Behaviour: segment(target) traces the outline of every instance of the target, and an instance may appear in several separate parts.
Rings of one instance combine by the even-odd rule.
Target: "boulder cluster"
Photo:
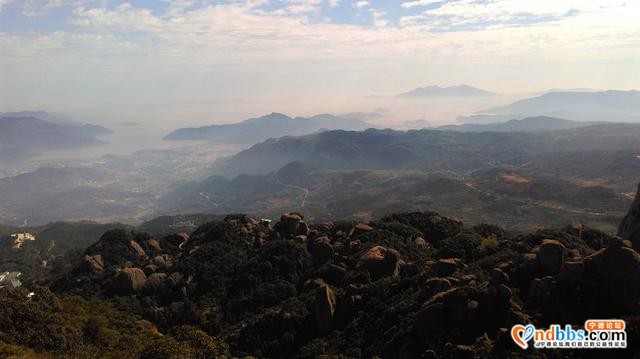
[[[190,235],[176,234],[160,238],[119,230],[107,232],[98,242],[87,250],[84,259],[67,278],[57,283],[58,290],[109,297],[115,295],[137,297],[146,317],[160,326],[173,324],[167,317],[196,324],[213,335],[223,334],[235,354],[271,357],[307,357],[324,354],[343,354],[348,357],[437,358],[509,357],[520,353],[508,334],[512,325],[532,323],[541,327],[554,323],[581,325],[589,318],[627,318],[631,347],[638,329],[634,318],[640,314],[640,256],[636,251],[638,241],[637,201],[621,227],[620,238],[576,224],[559,230],[543,230],[527,235],[512,235],[497,226],[481,225],[466,229],[460,221],[428,212],[397,214],[366,223],[344,221],[309,225],[301,213],[285,213],[275,225],[242,215],[229,215],[222,221],[203,225]],[[538,356],[556,355],[551,350]]]

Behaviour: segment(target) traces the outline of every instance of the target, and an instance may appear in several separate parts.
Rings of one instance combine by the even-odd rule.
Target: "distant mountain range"
[[[464,85],[460,85],[447,87],[433,86],[419,87],[407,92],[397,95],[396,98],[411,98],[434,97],[474,97],[491,96],[496,94],[491,92],[471,86],[462,84]]]
[[[44,111],[18,111],[16,112],[12,112],[0,113],[0,117],[28,118],[37,118],[44,121],[60,125],[81,125],[81,123],[70,118],[70,117],[60,114],[54,114]]]
[[[505,122],[483,124],[467,123],[459,125],[449,125],[437,127],[438,130],[466,132],[542,132],[569,129],[583,127],[596,124],[592,122],[581,122],[573,121],[551,117],[541,116],[536,117],[530,117],[519,120],[515,119]]]
[[[370,129],[363,131],[332,130],[298,137],[290,136],[267,140],[235,155],[213,162],[213,157],[193,156],[189,150],[141,154],[132,158],[103,158],[100,166],[78,164],[74,167],[44,168],[0,180],[0,223],[19,225],[27,218],[31,225],[60,220],[91,218],[95,220],[132,222],[162,214],[246,212],[270,218],[285,210],[299,209],[317,218],[368,218],[405,210],[436,210],[472,221],[501,222],[520,229],[539,227],[542,223],[565,224],[575,220],[611,230],[622,215],[621,208],[628,207],[628,194],[635,186],[640,168],[640,125],[607,123],[553,131],[538,131],[530,126],[526,133],[519,124],[509,127],[517,132],[483,131],[484,127],[468,132],[427,129],[404,131]],[[542,124],[557,120],[541,118],[522,121]],[[558,121],[568,126],[574,124]]]
[[[481,111],[471,116],[458,118],[461,122],[472,123],[485,123],[508,120],[508,119],[538,116],[548,116],[562,118],[575,121],[640,122],[640,92],[635,90],[625,91],[611,90],[605,91],[584,92],[586,91],[551,92],[535,97],[520,100],[505,106],[492,108]]]
[[[96,136],[113,133],[109,130],[96,125],[71,123],[62,124],[49,122],[40,118],[24,115],[27,113],[21,113],[16,116],[0,115],[0,163],[16,162],[27,158],[36,156],[44,151],[51,150],[77,148],[101,145],[107,143],[96,138]],[[38,113],[44,117],[45,113]]]
[[[331,131],[300,137],[286,137],[268,140],[258,144],[231,157],[218,160],[212,168],[212,172],[232,177],[242,174],[252,174],[267,173],[277,169],[292,161],[301,161],[314,164],[317,168],[336,169],[387,169],[450,170],[461,172],[498,164],[520,165],[525,162],[528,156],[545,152],[638,149],[640,145],[640,124],[602,124],[544,133],[504,132],[459,132],[428,129],[403,132],[398,131],[370,129],[362,132],[348,131]]]
[[[392,212],[433,209],[472,222],[497,222],[519,229],[532,229],[543,223],[561,225],[577,221],[613,230],[629,204],[628,192],[634,188],[640,168],[640,124],[587,124],[550,118],[532,118],[491,126],[461,126],[462,130],[445,131],[432,129],[401,131],[369,129],[363,132],[335,130],[306,136],[271,139],[215,163],[210,172],[215,174],[205,180],[183,183],[159,201],[159,213],[220,213],[240,211],[269,217],[287,209],[296,208],[320,220],[344,217],[358,219],[375,218]],[[542,125],[561,127],[547,132]]]
[[[340,117],[328,114],[321,114],[307,118],[301,117],[293,118],[280,113],[273,113],[261,117],[249,119],[242,122],[233,124],[215,125],[193,128],[183,128],[173,131],[164,138],[168,140],[206,140],[220,143],[251,144],[263,141],[267,139],[291,135],[302,135],[309,134],[323,130],[345,129],[350,130],[362,130],[373,126],[366,122],[350,116]]]
[[[419,120],[414,120],[404,121],[393,127],[396,129],[408,130],[411,129],[420,129],[433,127],[432,123],[426,120],[422,119],[417,119]]]

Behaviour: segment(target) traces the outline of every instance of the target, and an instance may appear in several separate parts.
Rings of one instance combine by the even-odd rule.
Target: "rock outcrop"
[[[310,253],[311,253],[314,265],[319,266],[329,261],[332,257],[334,253],[334,250],[332,246],[331,241],[327,236],[321,236],[323,237],[318,237],[309,242],[308,247]]]
[[[242,215],[231,215],[199,227],[189,236],[174,235],[153,239],[148,235],[122,231],[110,233],[89,249],[73,275],[60,282],[87,291],[88,296],[132,296],[128,299],[144,308],[145,319],[170,327],[175,320],[201,323],[210,329],[241,328],[229,336],[240,356],[276,357],[286,352],[294,357],[303,351],[310,356],[342,350],[345,343],[356,343],[348,355],[355,357],[388,357],[397,358],[514,357],[523,354],[515,349],[508,330],[514,325],[561,323],[580,325],[588,318],[621,318],[627,320],[631,329],[640,313],[640,255],[632,247],[632,237],[619,238],[580,225],[516,236],[488,225],[465,228],[457,221],[431,213],[398,214],[365,224],[341,221],[329,224],[307,226],[299,213],[285,213],[274,227]],[[495,236],[496,240],[486,247],[481,239]],[[322,345],[323,353],[311,352]]]
[[[163,284],[166,278],[167,278],[167,274],[165,273],[154,273],[150,275],[149,275],[146,281],[145,285],[145,289],[151,292],[157,291]]]
[[[567,251],[564,245],[560,242],[556,240],[546,239],[539,247],[536,256],[541,269],[545,272],[554,274],[558,272],[562,266],[567,255]]]
[[[457,271],[457,270],[465,268],[466,266],[460,258],[445,258],[443,259],[439,259],[435,264],[433,268],[435,273],[440,276],[447,276],[451,275]]]
[[[633,249],[640,252],[640,183],[634,200],[627,214],[624,218],[620,224],[618,231],[618,235],[625,240],[631,241],[633,245]]]
[[[336,306],[336,301],[335,294],[329,286],[324,285],[316,289],[315,296],[315,300],[313,310],[317,329],[320,334],[325,335],[331,331],[332,327],[332,321]]]
[[[281,238],[286,239],[290,239],[295,237],[301,235],[307,236],[309,233],[309,229],[307,225],[304,221],[304,217],[301,213],[293,212],[283,213],[280,220],[274,227],[274,228]]]
[[[142,289],[146,284],[147,278],[143,271],[139,268],[125,268],[115,277],[114,282],[114,289],[117,293],[126,294],[130,294],[138,291]]]
[[[381,246],[374,246],[366,251],[360,258],[358,265],[358,267],[362,268],[368,271],[373,280],[388,276],[398,276],[400,272],[400,267],[403,262],[400,254],[397,250],[388,248]]]
[[[81,270],[94,273],[99,273],[103,271],[105,266],[104,260],[100,254],[90,256],[85,254],[84,260],[80,266]]]

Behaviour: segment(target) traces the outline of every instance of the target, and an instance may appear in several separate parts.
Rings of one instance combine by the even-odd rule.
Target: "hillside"
[[[513,118],[519,118],[535,116],[553,116],[578,121],[636,122],[640,119],[640,92],[635,90],[627,91],[609,90],[611,91],[575,92],[551,92],[535,97],[520,100],[505,106],[479,111],[479,114],[483,114],[503,116],[507,115]]]
[[[44,121],[60,125],[65,125],[76,126],[82,124],[64,115],[58,114],[54,114],[44,111],[18,111],[16,112],[10,112],[0,113],[0,117],[28,118],[37,118]]]
[[[236,155],[218,161],[212,168],[213,175],[208,180],[183,182],[160,200],[157,213],[210,213],[221,214],[240,211],[262,217],[272,218],[282,211],[293,208],[304,211],[314,220],[332,220],[338,218],[367,220],[398,211],[435,210],[473,224],[484,222],[496,223],[516,230],[527,231],[546,225],[560,226],[578,222],[613,233],[637,180],[640,167],[637,150],[640,145],[640,126],[631,124],[599,124],[569,129],[535,133],[513,132],[467,132],[424,130],[403,132],[371,129],[363,132],[331,131],[313,135],[268,140]]]
[[[9,271],[22,272],[21,280],[26,283],[39,282],[47,278],[53,273],[59,273],[70,269],[70,264],[81,259],[84,249],[96,241],[105,231],[116,228],[124,228],[122,224],[115,223],[111,224],[101,224],[88,221],[82,222],[58,222],[40,226],[18,227],[9,227],[0,232],[0,272]],[[14,248],[11,233],[32,233],[37,240],[24,242],[19,248]]]
[[[305,211],[312,220],[333,220],[339,218],[367,220],[400,211],[435,209],[444,214],[457,217],[470,224],[485,222],[494,223],[520,231],[534,230],[544,224],[551,226],[563,226],[577,221],[613,233],[620,218],[626,210],[628,198],[607,187],[576,183],[553,176],[542,176],[506,168],[482,170],[463,176],[447,172],[435,173],[407,170],[322,170],[300,162],[292,162],[278,171],[263,175],[241,175],[231,180],[216,175],[202,182],[184,184],[160,200],[160,212],[177,213],[224,213],[235,211],[250,213],[260,217],[273,218],[286,209],[295,208]]]
[[[593,125],[593,123],[572,121],[564,119],[542,116],[536,117],[528,117],[520,120],[514,119],[504,122],[482,124],[468,123],[457,125],[449,125],[437,127],[436,129],[446,131],[473,132],[541,132],[563,130]]]
[[[397,213],[364,223],[342,221],[311,224],[299,213],[284,213],[275,225],[242,215],[232,215],[202,225],[189,234],[154,236],[141,232],[115,228],[104,233],[69,270],[59,274],[47,288],[36,288],[36,295],[28,306],[23,304],[28,291],[0,289],[0,327],[4,328],[0,346],[4,352],[19,354],[35,350],[57,355],[90,351],[101,357],[177,358],[182,357],[240,357],[301,358],[327,356],[404,358],[517,357],[523,353],[510,339],[508,331],[514,324],[533,324],[539,327],[558,322],[580,326],[590,318],[617,318],[625,320],[629,351],[616,351],[616,357],[631,357],[640,344],[640,326],[635,317],[639,312],[640,257],[634,250],[638,244],[633,232],[625,231],[630,242],[578,225],[515,236],[501,227],[484,224],[470,227],[457,220],[431,212]],[[582,353],[564,349],[544,351],[543,359]],[[27,314],[17,319],[8,314],[16,311]]]
[[[57,124],[49,122],[33,117],[0,117],[0,163],[18,162],[27,158],[34,157],[45,151],[52,150],[79,148],[105,144],[105,142],[94,137],[110,133],[107,129],[95,125]]]
[[[84,250],[95,242],[107,231],[114,229],[134,229],[146,232],[156,236],[164,236],[178,232],[191,232],[205,223],[223,218],[215,215],[182,215],[178,216],[163,216],[144,222],[137,226],[126,225],[119,223],[100,223],[89,221],[67,222],[56,222],[38,226],[32,226],[10,227],[0,226],[0,272],[11,271],[17,271],[22,273],[21,280],[27,284],[41,283],[51,276],[70,270],[72,264],[82,259]],[[26,241],[18,248],[14,248],[14,240],[10,236],[14,233],[25,233],[32,233],[37,239],[33,241]]]
[[[328,169],[409,169],[433,171],[449,170],[463,172],[499,165],[519,166],[527,162],[531,156],[545,153],[622,150],[637,150],[640,146],[640,124],[602,124],[546,133],[494,132],[463,132],[428,130],[411,130],[406,132],[370,129],[362,132],[348,131],[328,131],[323,133],[298,137],[287,137],[269,140],[255,145],[231,157],[219,160],[214,165],[211,172],[231,177],[241,174],[254,174],[267,173],[278,169],[291,161],[300,161],[312,164],[316,167]]]
[[[175,130],[166,136],[166,140],[206,140],[221,143],[246,144],[253,144],[271,138],[293,135],[301,135],[313,133],[322,130],[340,129],[355,130],[362,130],[373,126],[363,121],[348,117],[344,118],[327,114],[322,114],[307,118],[299,117],[294,118],[278,113],[273,113],[261,117],[249,119],[239,123],[220,125],[215,125],[193,128],[183,128]]]

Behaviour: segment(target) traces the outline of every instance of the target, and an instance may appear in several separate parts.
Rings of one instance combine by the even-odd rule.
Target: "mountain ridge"
[[[418,87],[412,90],[396,95],[395,98],[417,98],[440,97],[477,97],[492,96],[496,94],[476,87],[463,84],[460,85],[444,87],[434,85],[422,87]]]
[[[493,120],[504,120],[506,116],[510,118],[519,118],[537,116],[546,116],[557,117],[577,121],[640,122],[640,91],[634,90],[608,90],[606,91],[580,92],[550,92],[516,101],[504,106],[495,107],[479,111],[473,115],[459,118],[464,122],[485,122]]]
[[[486,132],[490,131],[497,132],[543,132],[569,129],[594,125],[603,123],[591,122],[581,122],[568,120],[546,116],[537,116],[535,117],[528,117],[521,119],[514,119],[504,122],[498,122],[482,124],[474,123],[465,123],[458,125],[448,125],[436,127],[437,130],[469,132]]]
[[[389,129],[370,129],[363,131],[351,131],[337,130],[296,137],[292,136],[266,140],[230,157],[220,159],[213,164],[211,172],[233,177],[239,174],[255,174],[273,171],[292,161],[299,160],[326,169],[417,169],[465,171],[486,167],[488,162],[515,165],[523,164],[526,157],[536,153],[590,150],[611,150],[636,149],[640,142],[640,124],[609,123],[541,133],[507,132],[466,132],[444,131],[432,129],[397,131]]]
[[[94,125],[62,125],[50,122],[34,117],[0,117],[0,162],[16,162],[39,155],[43,151],[104,145],[106,142],[95,137],[97,136],[111,133],[111,131],[102,127]]]
[[[353,118],[346,119],[330,114],[320,114],[309,117],[297,117],[293,118],[281,113],[274,112],[270,114],[255,118],[251,118],[238,123],[218,125],[211,125],[199,127],[183,128],[175,130],[165,136],[165,140],[205,140],[226,143],[252,144],[263,141],[269,138],[291,135],[303,135],[323,130],[338,129],[365,129],[373,126],[369,123]]]

